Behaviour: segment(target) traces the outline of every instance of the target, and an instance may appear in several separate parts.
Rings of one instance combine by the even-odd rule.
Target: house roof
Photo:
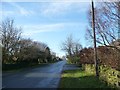
[[[37,44],[37,47],[39,47],[40,51],[45,52],[45,50],[49,47],[47,45],[41,44]]]
[[[118,46],[120,46],[120,39],[116,39],[118,40],[112,42],[111,45]]]

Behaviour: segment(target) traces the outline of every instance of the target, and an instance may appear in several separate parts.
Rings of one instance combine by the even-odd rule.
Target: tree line
[[[97,3],[97,6],[95,8],[95,23],[96,37],[96,41],[98,45],[100,45],[113,48],[117,49],[119,52],[119,48],[116,47],[116,45],[112,44],[112,42],[117,41],[119,41],[120,37],[119,38],[120,34],[120,28],[119,30],[120,26],[119,28],[120,24],[120,1],[118,0],[118,2],[101,2]],[[86,39],[91,42],[93,42],[93,38],[92,25],[92,13],[90,9],[88,11],[88,18],[89,24],[86,30]]]
[[[118,2],[102,2],[96,3],[95,12],[94,10],[95,15],[95,19],[96,41],[98,48],[97,46],[98,59],[100,59],[99,63],[101,64],[105,64],[109,66],[114,67],[117,69],[118,69],[120,60],[119,56],[120,58],[120,0],[116,1]],[[88,18],[89,24],[86,31],[86,39],[89,41],[93,42],[93,38],[92,25],[92,15],[91,10],[88,10]],[[91,58],[89,55],[88,57],[91,59]],[[91,51],[89,48],[88,51],[90,50]],[[87,51],[86,54],[88,54]],[[91,53],[93,53],[92,51]]]
[[[2,22],[0,26],[1,38],[0,38],[2,42],[2,62],[3,64],[7,64],[24,63],[44,63],[52,61],[55,57],[54,55],[54,58],[51,54],[51,51],[47,44],[46,44],[42,42],[32,41],[29,37],[28,39],[24,38],[21,36],[22,32],[22,28],[20,26],[19,28],[15,26],[14,22],[15,21],[11,19],[7,19],[3,21]]]
[[[82,48],[82,46],[79,41],[80,40],[75,40],[72,35],[73,34],[69,35],[66,39],[62,44],[61,49],[62,50],[66,52],[66,56],[68,59],[69,63],[78,63],[80,58],[79,58],[78,54],[79,56],[79,52]]]
[[[96,34],[97,52],[100,65],[101,64],[107,65],[115,68],[118,69],[120,60],[120,27],[120,1],[118,0],[118,2],[102,2],[96,3],[95,12],[95,26]],[[74,42],[72,37],[70,35],[66,40],[62,45],[63,45],[62,50],[66,51],[67,52],[67,56],[69,61],[78,63],[79,65],[80,63],[82,64],[86,63],[91,64],[89,63],[94,64],[94,54],[93,48],[92,46],[88,48],[80,48],[76,50],[77,43]],[[90,8],[87,13],[88,15],[88,21],[89,25],[87,26],[86,33],[85,37],[88,42],[88,45],[93,45],[93,39],[92,22],[92,13]],[[81,46],[80,44],[79,42],[79,46]],[[73,59],[76,58],[75,60]],[[74,53],[75,52],[77,53]]]

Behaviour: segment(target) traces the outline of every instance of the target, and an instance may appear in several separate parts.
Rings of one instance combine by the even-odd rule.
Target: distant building
[[[63,61],[64,60],[67,60],[65,56],[62,56]]]
[[[55,52],[51,52],[52,58],[53,61],[56,57],[56,53]]]
[[[44,59],[45,62],[48,62],[48,57],[50,57],[50,51],[49,47],[45,44],[40,43],[36,43],[36,45],[40,50],[43,54],[44,53],[45,58]]]
[[[114,46],[115,46],[119,48],[120,48],[120,39],[116,39],[118,40],[114,41],[109,45]]]

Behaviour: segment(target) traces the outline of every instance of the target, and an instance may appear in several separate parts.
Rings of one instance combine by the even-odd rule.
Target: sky
[[[3,20],[7,18],[14,19],[16,27],[22,27],[22,37],[26,38],[30,38],[35,41],[43,42],[45,43],[50,47],[51,51],[55,52],[60,56],[64,55],[66,54],[62,51],[61,50],[61,43],[65,41],[68,36],[72,34],[72,35],[75,39],[79,39],[82,46],[84,47],[88,47],[89,45],[86,40],[85,37],[86,27],[88,26],[87,13],[88,9],[90,9],[90,3],[88,2],[2,2],[2,9],[0,9],[0,13],[2,16],[1,18],[0,16],[0,20]]]

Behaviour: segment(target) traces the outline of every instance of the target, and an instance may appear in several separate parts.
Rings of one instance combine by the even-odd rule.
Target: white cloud
[[[62,28],[63,26],[64,25],[60,23],[58,24],[46,24],[42,25],[44,24],[36,25],[26,25],[23,27],[24,31],[23,36],[31,36],[31,35],[43,32],[50,32],[55,31],[59,28]]]
[[[14,12],[12,11],[5,11],[1,10],[0,13],[0,15],[4,16],[8,16],[14,14]]]
[[[47,15],[53,14],[57,15],[58,14],[63,13],[68,10],[69,10],[69,5],[70,7],[71,3],[50,3],[49,6],[48,6],[45,8],[44,9],[42,13],[42,14]]]
[[[77,23],[73,23],[69,22],[71,23],[64,23],[50,24],[46,24],[42,25],[44,24],[36,25],[24,25],[23,29],[24,31],[22,35],[25,36],[31,36],[39,33],[46,32],[55,32],[63,30],[69,30],[66,28],[70,27],[74,27],[75,28],[79,26],[80,27],[85,27],[86,25],[86,23],[79,23],[75,22]]]
[[[26,16],[33,14],[34,14],[34,12],[30,10],[26,10],[25,8],[21,6],[16,3],[13,2],[11,3],[10,4],[18,9],[20,14]]]
[[[26,16],[34,14],[35,12],[31,10],[28,10],[21,6],[16,3],[12,2],[7,3],[13,6],[13,8],[16,8],[16,10],[1,10],[0,13],[1,14],[4,16],[17,15],[15,14]]]
[[[76,2],[50,2],[46,3],[43,3],[41,7],[41,3],[40,6],[39,10],[37,9],[39,8],[36,8],[39,12],[40,9],[41,14],[40,12],[41,15],[49,17],[54,16],[65,14],[67,14],[69,12],[75,10],[73,11],[78,11],[82,13],[82,12],[86,10],[87,6],[89,5],[88,3]],[[26,16],[32,15],[37,13],[38,15],[39,13],[29,9],[26,9],[26,8],[22,6],[17,3],[13,2],[12,2],[7,3],[11,5],[17,10],[10,10],[12,11],[8,10],[4,10],[0,11],[0,14],[4,15],[2,16],[16,15],[16,14]],[[36,7],[35,5],[34,7]],[[29,3],[28,4],[29,6]]]
[[[53,3],[49,3],[49,5],[43,8],[42,9],[42,14],[45,16],[49,16],[47,17],[51,16],[55,16],[63,14],[67,14],[70,10],[71,11],[81,12],[81,13],[87,9],[89,5],[89,3],[85,3],[79,2],[75,3],[77,2],[61,2],[57,3],[59,2],[55,3],[57,2],[51,2]]]

